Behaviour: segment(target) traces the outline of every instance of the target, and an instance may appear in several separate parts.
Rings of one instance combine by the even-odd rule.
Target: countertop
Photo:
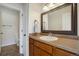
[[[40,37],[44,35],[37,34],[39,35],[32,35],[32,33],[29,37],[35,40],[38,40],[39,41],[50,45],[53,46],[66,50],[71,52],[77,55],[79,55],[79,40],[78,40],[74,38],[67,38],[60,36],[59,38],[57,35],[58,39],[59,40],[53,41],[48,41],[50,42],[43,40],[41,40]]]

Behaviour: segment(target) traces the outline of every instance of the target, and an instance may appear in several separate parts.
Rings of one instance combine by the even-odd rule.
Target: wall
[[[77,33],[79,37],[79,2],[77,5],[77,28],[78,26],[77,30],[78,32]]]
[[[42,8],[40,3],[30,3],[29,6],[29,33],[33,33],[34,31],[34,20],[37,20],[38,21],[38,25],[37,32],[40,32],[40,20],[41,16],[40,18],[41,12],[41,10]]]

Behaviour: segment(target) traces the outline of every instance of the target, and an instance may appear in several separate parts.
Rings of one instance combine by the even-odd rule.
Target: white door
[[[16,11],[8,8],[2,7],[1,10],[1,24],[2,28],[1,26],[3,34],[2,35],[2,46],[12,45],[13,44],[17,44],[18,42],[19,37],[18,39],[19,33],[19,13]]]

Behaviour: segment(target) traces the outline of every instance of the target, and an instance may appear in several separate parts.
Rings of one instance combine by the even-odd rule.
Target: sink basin
[[[49,36],[41,36],[40,38],[41,40],[50,41],[54,41],[59,39],[57,37]]]

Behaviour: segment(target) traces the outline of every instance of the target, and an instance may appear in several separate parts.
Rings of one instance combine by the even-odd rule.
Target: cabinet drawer
[[[30,44],[33,44],[34,40],[33,42],[33,39],[30,38],[29,41]]]
[[[52,54],[52,47],[46,44],[36,41],[34,41],[34,45],[38,47],[47,52]]]
[[[56,56],[72,56],[75,55],[71,53],[57,48],[54,48],[53,51],[53,55]]]

